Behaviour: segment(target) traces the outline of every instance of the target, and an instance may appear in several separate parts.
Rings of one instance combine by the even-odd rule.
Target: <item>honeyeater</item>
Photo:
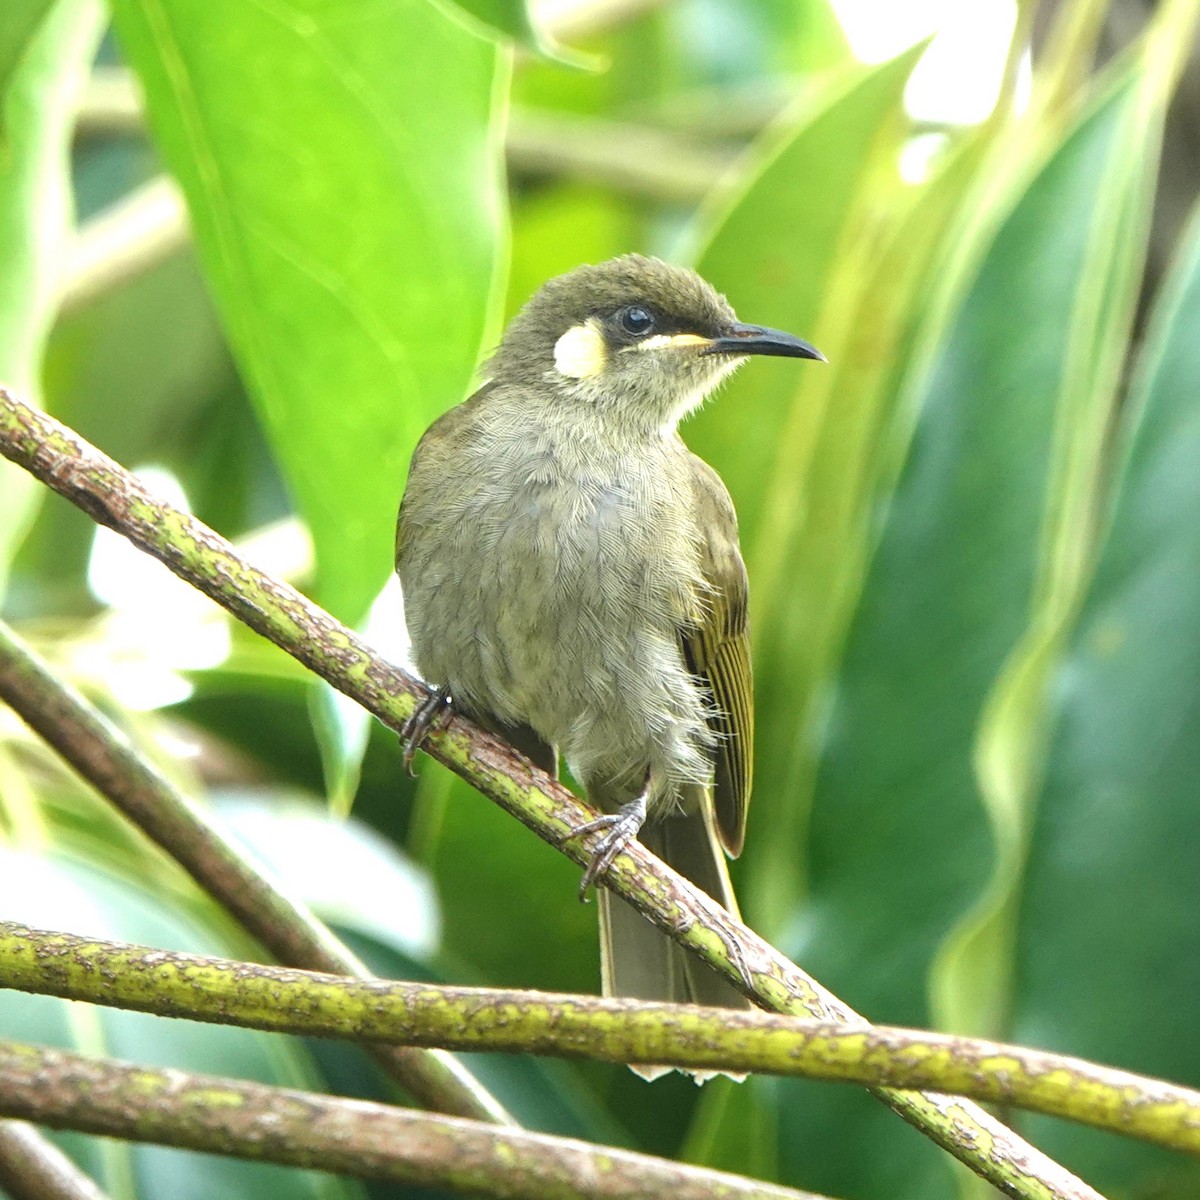
[[[398,519],[396,556],[414,662],[437,693],[411,729],[415,744],[441,700],[504,738],[552,775],[561,755],[591,802],[606,815],[575,833],[603,832],[583,880],[582,894],[634,837],[730,910],[736,910],[724,857],[742,850],[751,785],[753,707],[746,578],[732,499],[715,470],[687,449],[676,426],[750,355],[822,359],[817,349],[791,334],[739,322],[730,304],[696,273],[651,258],[630,254],[549,280],[513,319],[489,363],[483,387],[428,428],[414,454]],[[609,995],[734,1006],[747,1004],[730,983],[675,944],[616,896],[600,891],[603,989]]]

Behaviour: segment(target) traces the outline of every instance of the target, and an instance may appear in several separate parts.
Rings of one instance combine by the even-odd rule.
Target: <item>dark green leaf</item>
[[[1110,202],[1143,195],[1147,160],[1129,156],[1129,123],[1141,100],[1134,75],[1070,135],[1021,197],[988,248],[964,303],[947,330],[926,386],[905,466],[889,505],[852,628],[831,709],[806,846],[811,892],[783,947],[875,1021],[921,1025],[932,1021],[927,1001],[930,969],[947,933],[979,897],[994,867],[991,830],[977,791],[972,760],[976,728],[994,683],[1025,630],[1038,583],[1049,492],[1068,458],[1089,444],[1112,396],[1099,390],[1081,411],[1075,389],[1093,370],[1088,341],[1109,327],[1090,318],[1095,297],[1127,277],[1140,249],[1135,237],[1110,242],[1097,236]],[[900,1168],[920,1177],[920,1161],[929,1164],[921,1195],[948,1195],[951,1177],[906,1131],[885,1126],[842,1096],[828,1103],[817,1093],[782,1085],[783,1145],[789,1148],[845,1140],[848,1127],[875,1146],[880,1175],[862,1157],[804,1182],[838,1192],[865,1190],[884,1195]],[[1141,155],[1153,154],[1154,130],[1143,126]],[[808,1159],[797,1155],[786,1175],[794,1180]]]
[[[1154,313],[1130,408],[1133,416],[1127,459],[1109,534],[1074,638],[1055,680],[1058,719],[1033,832],[1020,930],[1017,1001],[1012,1035],[1021,1040],[1200,1087],[1200,1050],[1192,1017],[1200,985],[1200,809],[1195,784],[1200,775],[1200,497],[1200,438],[1195,384],[1200,377],[1200,212]],[[1091,1179],[1110,1194],[1195,1195],[1200,1182],[1196,1166],[1127,1142],[1039,1119],[1035,1137],[1048,1152],[1088,1164]]]

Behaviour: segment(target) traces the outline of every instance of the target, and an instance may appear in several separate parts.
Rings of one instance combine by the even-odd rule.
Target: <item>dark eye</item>
[[[643,336],[649,333],[654,327],[654,318],[650,311],[641,305],[631,305],[621,310],[618,315],[621,326],[628,333],[635,336]]]

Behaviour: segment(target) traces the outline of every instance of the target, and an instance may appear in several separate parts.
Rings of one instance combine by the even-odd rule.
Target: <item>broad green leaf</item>
[[[425,0],[332,7],[310,1],[290,10],[212,0],[115,0],[113,8],[124,49],[143,80],[153,134],[187,196],[202,263],[265,429],[315,541],[320,599],[345,620],[359,619],[391,568],[392,526],[409,454],[429,420],[466,394],[486,334],[502,277],[500,167],[495,124],[506,80],[504,53]]]
[[[69,170],[68,154],[76,102],[100,34],[101,11],[95,0],[61,0],[52,8],[23,1],[0,22],[0,212],[0,362],[0,380],[36,400],[40,392],[42,355],[54,312],[61,258],[70,223]],[[39,485],[20,469],[5,461],[0,467],[0,595],[13,557],[29,525],[40,493]]]
[[[810,895],[783,947],[875,1021],[927,1025],[926,988],[930,964],[944,935],[978,896],[994,863],[991,833],[976,791],[970,754],[985,698],[1026,625],[1038,580],[1049,494],[1075,437],[1090,445],[1112,393],[1077,394],[1092,368],[1086,353],[1107,326],[1095,312],[1096,297],[1126,278],[1138,252],[1136,240],[1102,241],[1112,209],[1144,194],[1146,166],[1128,155],[1128,124],[1140,100],[1132,78],[1071,133],[1019,199],[992,241],[961,307],[947,329],[922,397],[908,455],[886,513],[849,636],[829,712],[807,843],[793,851],[808,854]],[[948,1195],[952,1179],[945,1167],[921,1154],[905,1131],[891,1132],[856,1097],[781,1085],[784,1148],[807,1146],[849,1136],[888,1149],[866,1164],[858,1158],[805,1183],[836,1192],[886,1195],[899,1170],[922,1182],[919,1195]],[[796,1181],[805,1161],[797,1152],[784,1177]]]
[[[1114,106],[1106,189],[1098,195],[1088,219],[1090,242],[1066,339],[1058,421],[1048,483],[1040,565],[1029,623],[984,707],[974,757],[979,787],[995,840],[997,861],[987,894],[943,949],[934,977],[934,1007],[939,1022],[957,1030],[995,1036],[1004,1034],[1013,977],[1012,946],[1030,818],[1044,758],[1048,680],[1057,663],[1092,567],[1096,524],[1109,474],[1108,449],[1121,372],[1141,283],[1162,130],[1173,72],[1155,51],[1165,31],[1175,43],[1181,31],[1162,21],[1157,32],[1116,79]]]
[[[1070,360],[1071,340],[1094,246],[1090,216],[1113,185],[1111,171],[1128,165],[1112,155],[1134,93],[1126,86],[1075,131],[1025,193],[993,241],[963,307],[948,330],[928,384],[907,462],[892,499],[850,636],[830,722],[812,829],[814,902],[819,912],[851,906],[836,919],[850,928],[824,934],[815,926],[805,939],[810,966],[870,971],[880,1007],[868,1010],[878,1019],[922,1021],[925,965],[940,930],[953,921],[991,855],[971,772],[970,749],[982,702],[1024,625],[1036,578],[1058,404]],[[890,943],[898,908],[908,925],[903,945]],[[877,972],[876,953],[887,953],[889,971]]]
[[[1121,483],[1106,541],[1077,628],[1054,680],[1055,728],[1032,836],[1018,935],[1017,989],[1011,1037],[1200,1087],[1200,1048],[1192,1017],[1200,983],[1200,809],[1195,798],[1200,772],[1200,540],[1200,415],[1195,384],[1200,375],[1200,212],[1197,208],[1182,250],[1153,313],[1132,396]],[[1038,1144],[1069,1162],[1086,1161],[1094,1184],[1114,1195],[1193,1196],[1200,1186],[1196,1163],[1040,1119],[1032,1123]]]

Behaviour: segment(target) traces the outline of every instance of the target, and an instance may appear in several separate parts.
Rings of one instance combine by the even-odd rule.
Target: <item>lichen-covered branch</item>
[[[770,1014],[547,993],[349,979],[40,931],[12,922],[0,922],[0,986],[158,1014],[301,1035],[374,1040],[468,1051],[504,1051],[764,1073],[903,1088],[929,1088],[1046,1113],[1187,1152],[1200,1154],[1200,1092],[1067,1056],[976,1039],[878,1026],[861,1029]]]
[[[106,1195],[69,1157],[38,1130],[24,1121],[14,1120],[0,1120],[0,1194],[7,1195],[12,1200],[106,1200]]]
[[[280,891],[245,854],[221,837],[204,813],[140,755],[117,727],[79,694],[59,680],[7,625],[0,621],[0,697],[127,818],[180,863],[193,879],[284,964],[337,974],[367,978],[371,972],[304,904]],[[499,1102],[456,1060],[446,1053],[391,1046],[372,1051],[380,1065],[423,1105],[444,1112],[507,1123],[511,1120]]]
[[[109,527],[117,531],[398,731],[427,691],[412,677],[382,660],[348,629],[286,584],[270,578],[240,558],[230,543],[190,516],[154,498],[140,481],[66,427],[0,388],[0,452]],[[768,1009],[865,1027],[867,1022],[716,903],[635,842],[620,854],[602,882],[680,943],[695,952]],[[1006,1194],[1024,1200],[1098,1200],[1095,1191],[973,1103],[937,1094],[876,1089],[876,1094],[898,1114]],[[581,866],[590,860],[596,836],[566,840],[569,832],[597,815],[575,796],[491,735],[456,715],[428,739],[428,752]]]
[[[11,1041],[0,1041],[0,1115],[20,1116],[48,1126],[420,1186],[446,1188],[482,1196],[555,1200],[567,1195],[585,1200],[626,1200],[653,1195],[682,1200],[821,1200],[811,1194],[630,1152],[458,1118],[179,1071],[139,1067]]]

